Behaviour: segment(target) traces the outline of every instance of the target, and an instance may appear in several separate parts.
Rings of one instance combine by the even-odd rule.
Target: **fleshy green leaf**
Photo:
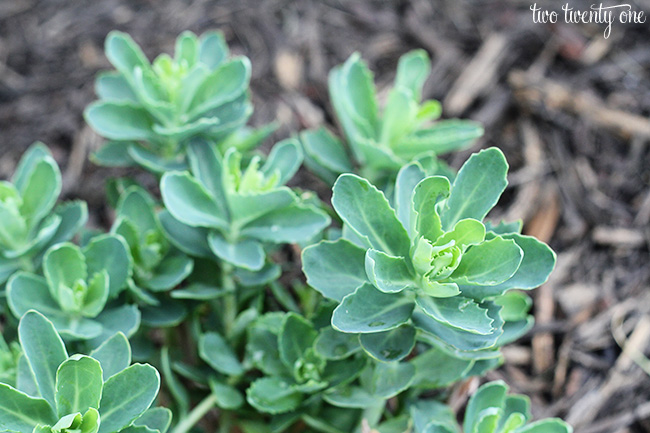
[[[23,201],[20,209],[21,213],[29,222],[38,221],[50,212],[56,201],[61,190],[61,174],[55,161],[50,157],[45,157],[34,165],[34,166],[22,188],[19,188]]]
[[[223,337],[215,332],[209,332],[201,336],[199,342],[199,354],[203,360],[216,370],[224,374],[235,376],[241,375],[244,371],[242,366],[232,349]]]
[[[267,242],[280,243],[294,243],[308,240],[314,236],[330,223],[330,217],[322,211],[312,206],[299,204],[293,204],[293,205],[270,212],[251,222],[241,231],[242,236],[246,236]]]
[[[215,31],[205,32],[200,38],[199,60],[207,66],[212,69],[216,68],[219,65],[229,56],[229,50],[222,33]]]
[[[573,433],[573,428],[562,420],[554,418],[542,420],[532,423],[517,430],[517,433]]]
[[[498,201],[507,184],[507,175],[508,165],[502,152],[497,148],[489,148],[472,155],[461,168],[453,184],[450,195],[441,213],[442,225],[443,229],[449,229],[462,219],[471,218],[481,221]]]
[[[425,174],[422,168],[416,161],[402,167],[398,173],[395,185],[395,207],[398,218],[404,227],[406,227],[410,236],[413,236],[412,230],[410,226],[410,216],[412,209],[412,196],[415,188],[421,180],[425,178]]]
[[[434,243],[443,232],[440,218],[437,208],[437,203],[441,200],[449,196],[450,186],[448,179],[444,177],[436,176],[432,176],[424,179],[418,183],[413,191],[412,202],[412,210],[410,224],[412,233],[417,233]]]
[[[0,383],[0,430],[12,432],[30,432],[38,425],[53,425],[56,421],[56,416],[48,402],[44,399],[31,397],[5,384]]]
[[[128,337],[133,335],[140,325],[140,312],[136,305],[127,305],[105,310],[94,319],[100,324],[103,332],[91,341],[91,345],[94,347],[98,346],[116,333],[121,332]]]
[[[377,131],[378,111],[374,85],[372,75],[358,53],[354,53],[344,64],[331,70],[329,76],[329,85],[330,97],[338,118],[349,140],[352,141],[359,136],[366,137],[374,137]]]
[[[345,408],[358,408],[363,409],[383,404],[383,399],[362,388],[351,386],[349,387],[340,387],[323,394],[323,399],[334,406]]]
[[[193,98],[188,107],[184,107],[188,114],[188,118],[192,119],[200,114],[229,102],[233,101],[247,90],[250,78],[251,69],[250,62],[246,57],[241,57],[222,64],[213,72],[200,84],[195,93]]]
[[[410,159],[422,153],[431,151],[437,154],[443,154],[464,149],[470,147],[477,139],[483,135],[484,131],[482,127],[479,123],[467,120],[451,119],[439,121],[428,127],[417,131],[415,133],[404,139],[396,149],[396,153],[403,158]],[[434,116],[437,117],[437,107],[431,107]],[[420,112],[419,115],[427,115],[427,113]]]
[[[388,362],[398,361],[406,357],[412,350],[415,345],[415,340],[416,330],[410,325],[403,325],[395,329],[379,333],[365,334],[361,334],[359,338],[361,345],[366,352],[379,361]]]
[[[474,362],[469,360],[464,360],[457,358],[443,350],[434,346],[425,352],[420,354],[410,362],[416,367],[416,374],[411,386],[431,389],[444,387],[456,382],[463,378],[472,366]]]
[[[153,430],[156,430],[160,433],[166,433],[171,423],[172,417],[172,413],[168,408],[160,407],[153,407],[144,412],[144,414],[134,421],[133,426],[145,426]]]
[[[265,253],[260,243],[252,239],[246,239],[232,243],[227,241],[219,232],[211,232],[208,236],[208,241],[212,252],[220,258],[236,266],[255,271],[263,268],[265,257]]]
[[[424,50],[414,50],[400,57],[398,64],[395,82],[395,86],[401,86],[410,90],[415,101],[420,101],[422,88],[430,72],[431,67],[429,58],[427,54]]]
[[[358,335],[340,332],[329,326],[328,326],[321,329],[314,345],[316,352],[327,359],[334,360],[345,359],[360,349]]]
[[[167,211],[162,211],[159,215],[161,224],[170,242],[182,251],[192,256],[199,257],[212,257],[213,255],[207,240],[209,230],[201,227],[191,227],[177,220]]]
[[[305,164],[313,171],[327,181],[333,183],[336,178],[339,174],[353,171],[352,164],[341,141],[324,128],[319,128],[318,130],[312,131],[305,131],[300,134],[300,139],[304,149],[306,156]]]
[[[155,368],[146,364],[135,364],[111,377],[105,382],[100,405],[101,424],[99,433],[110,433],[117,432],[129,425],[149,408],[158,394],[160,383],[160,377]]]
[[[145,68],[149,67],[149,63],[139,47],[128,34],[117,31],[113,31],[108,34],[105,43],[105,49],[106,55],[111,63],[121,72],[125,74],[130,74],[136,67]]]
[[[95,91],[98,97],[103,100],[108,100],[134,102],[137,103],[138,101],[137,95],[132,90],[125,76],[117,72],[103,72],[98,75],[95,81]]]
[[[384,293],[378,290],[371,285],[366,283],[358,288],[355,292],[345,297],[341,303],[334,311],[332,318],[333,327],[343,332],[354,333],[374,333],[389,330],[397,327],[406,322],[410,317],[415,304],[407,297],[402,294]]]
[[[134,103],[129,102],[98,101],[89,105],[84,112],[84,117],[87,123],[100,135],[112,140],[118,140],[149,141],[156,138],[152,131],[154,120],[145,109]]]
[[[56,373],[58,368],[68,357],[64,344],[50,321],[40,314],[34,311],[28,311],[21,319],[18,329],[19,339],[24,352],[36,380],[41,396],[49,403],[51,407],[55,407],[55,395]]]
[[[93,239],[84,249],[84,253],[88,274],[90,276],[103,270],[107,271],[109,278],[109,289],[110,297],[115,298],[126,286],[127,279],[131,277],[133,266],[132,260],[128,246],[121,236],[107,235],[102,235]]]
[[[303,357],[305,351],[313,346],[318,335],[311,323],[299,315],[292,313],[288,313],[283,321],[278,340],[279,353],[282,360],[289,369],[293,369],[296,362]]]
[[[365,259],[365,250],[344,239],[340,239],[334,242],[328,241],[323,241],[316,245],[310,246],[304,249],[302,255],[303,270],[307,278],[307,283],[325,296],[340,302],[347,295],[353,293],[356,288],[367,281],[364,265]]]
[[[396,395],[408,388],[415,375],[415,368],[412,364],[406,363],[392,362],[388,363],[382,362],[376,364],[372,377],[371,389],[374,396],[386,399]]]
[[[470,399],[465,412],[463,423],[464,431],[473,432],[480,420],[482,412],[486,409],[491,408],[501,408],[505,401],[507,391],[507,387],[503,381],[494,381],[486,384],[480,387]]]
[[[76,285],[78,281],[86,281],[88,274],[85,259],[80,249],[76,245],[65,243],[53,247],[45,254],[43,267],[44,269],[44,274],[47,280],[50,291],[53,297],[61,302],[60,296],[64,293],[63,289],[68,287],[68,290]]]
[[[288,383],[277,377],[267,377],[256,380],[247,390],[247,400],[253,407],[261,412],[275,414],[287,412],[292,410],[298,407],[302,400],[301,394],[292,388]]]
[[[407,232],[396,217],[395,212],[390,206],[384,195],[366,180],[353,174],[344,174],[338,179],[333,188],[332,204],[341,218],[359,235],[367,241],[369,245],[378,250],[394,256],[405,256],[409,253],[410,241]]]
[[[193,174],[211,195],[214,199],[214,203],[219,209],[219,214],[222,219],[227,220],[229,214],[226,205],[226,198],[222,180],[223,170],[221,157],[215,145],[211,142],[203,138],[197,137],[191,140],[188,144],[188,157],[191,169]]]
[[[120,332],[115,334],[114,336],[105,341],[97,348],[90,353],[90,356],[99,361],[102,369],[102,376],[104,381],[108,380],[109,378],[127,368],[131,363],[131,348],[128,340],[124,334]]]
[[[79,412],[84,413],[90,408],[98,409],[102,393],[103,384],[102,371],[99,361],[87,356],[79,355],[74,355],[62,363],[59,367],[56,374],[56,391],[55,395],[57,412],[59,417]]]
[[[35,310],[51,319],[56,317],[59,318],[64,315],[56,301],[50,294],[46,281],[43,277],[23,272],[18,272],[10,278],[7,284],[7,296],[10,309],[16,317],[21,317],[31,309]]]
[[[211,391],[215,397],[217,406],[226,410],[234,410],[240,408],[244,402],[244,397],[240,391],[234,387],[223,383],[212,378],[209,383]]]
[[[490,334],[493,330],[492,324],[493,320],[487,315],[487,309],[482,307],[471,299],[458,296],[447,298],[432,298],[428,296],[418,296],[415,303],[428,315],[444,325],[456,328],[473,333],[485,335]]]
[[[172,172],[164,175],[161,181],[161,192],[163,200],[168,211],[179,221],[185,224],[196,227],[220,228],[224,229],[228,226],[219,207],[204,187],[186,172]]]
[[[286,139],[276,144],[272,149],[264,165],[259,170],[267,176],[271,176],[275,173],[279,174],[278,184],[283,185],[292,178],[302,163],[303,155],[301,147],[296,139]]]
[[[406,260],[402,257],[394,257],[373,249],[369,249],[366,253],[365,258],[365,266],[367,277],[374,286],[381,291],[387,293],[395,293],[400,292],[406,289],[415,287],[414,276],[408,267]]]
[[[495,285],[505,281],[515,274],[522,261],[523,255],[522,251],[513,240],[504,239],[499,236],[493,239],[473,246],[466,251],[463,255],[460,263],[454,272],[450,275],[450,280],[462,284]]]
[[[510,239],[516,242],[523,252],[523,257],[520,265],[514,275],[503,283],[492,286],[475,287],[469,286],[463,286],[462,290],[464,294],[475,298],[479,297],[494,296],[514,288],[526,290],[535,288],[546,282],[555,265],[556,257],[554,252],[545,244],[532,237],[515,234],[507,234],[500,236],[505,239]]]
[[[141,307],[141,311],[142,315],[141,319],[143,324],[153,328],[165,328],[178,326],[187,316],[187,310],[186,305],[173,299],[164,298],[160,300],[158,305]]]

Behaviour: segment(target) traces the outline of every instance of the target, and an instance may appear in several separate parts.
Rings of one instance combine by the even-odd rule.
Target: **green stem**
[[[224,289],[225,293],[223,297],[223,324],[225,335],[228,338],[232,332],[233,327],[237,314],[237,309],[236,286],[233,276],[234,267],[230,263],[223,262],[222,269],[222,288]]]
[[[220,414],[219,419],[219,433],[229,433],[231,429],[232,425],[232,417],[230,412],[226,411],[222,411]]]
[[[212,393],[202,401],[196,406],[192,410],[172,431],[172,433],[186,433],[214,407],[216,402],[216,396]]]

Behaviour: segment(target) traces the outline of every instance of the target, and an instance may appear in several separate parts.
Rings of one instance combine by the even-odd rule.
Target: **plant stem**
[[[222,411],[219,416],[219,433],[229,433],[231,429],[232,425],[232,417],[230,412],[226,411]]]
[[[211,393],[202,401],[196,406],[192,410],[172,431],[172,433],[185,433],[189,431],[201,418],[215,406],[216,400],[215,394]]]
[[[226,338],[230,336],[237,314],[237,308],[236,287],[235,282],[233,279],[233,272],[234,268],[230,263],[223,262],[222,269],[222,286],[225,292],[223,299],[223,325]]]

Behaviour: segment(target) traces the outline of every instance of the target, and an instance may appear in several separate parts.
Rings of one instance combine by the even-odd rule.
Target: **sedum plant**
[[[483,133],[478,124],[456,120],[439,121],[440,107],[436,101],[421,102],[423,84],[429,72],[429,58],[420,50],[400,58],[395,83],[381,112],[370,72],[357,54],[330,73],[332,102],[348,148],[323,129],[278,142],[266,157],[250,152],[273,128],[247,129],[244,125],[251,111],[248,92],[250,69],[247,59],[230,57],[222,36],[210,31],[199,38],[188,32],[177,38],[175,58],[163,54],[150,63],[128,35],[113,31],[106,40],[107,55],[116,69],[97,78],[98,100],[85,111],[88,123],[110,141],[91,158],[103,165],[138,166],[157,174],[159,189],[148,190],[127,177],[108,181],[109,233],[94,227],[72,242],[87,217],[83,203],[55,204],[61,188],[60,173],[48,150],[39,143],[28,150],[10,182],[0,182],[0,284],[6,283],[7,310],[0,307],[0,432],[73,433],[179,433],[213,431],[228,433],[322,432],[447,433],[460,431],[454,414],[444,403],[452,388],[470,377],[481,376],[505,361],[498,348],[524,334],[532,326],[531,301],[525,292],[545,282],[556,261],[547,245],[521,233],[521,223],[491,223],[484,220],[505,189],[508,164],[496,147],[473,154],[456,175],[436,155],[465,147]],[[531,421],[526,398],[507,395],[504,383],[483,385],[466,406],[463,429],[469,433],[570,433],[570,427],[558,420]],[[311,192],[287,187],[303,162],[333,184],[332,210]],[[160,399],[169,409],[151,408],[161,381],[151,364],[160,367],[164,385]]]
[[[20,342],[25,354],[25,367],[16,388],[0,382],[0,431],[23,433],[46,433],[65,432],[69,433],[166,432],[171,420],[171,413],[165,408],[150,408],[158,393],[161,378],[155,368],[146,364],[131,364],[131,354],[128,341],[123,334],[117,334],[89,355],[68,355],[63,342],[50,321],[36,311],[29,311],[21,319],[19,329]]]
[[[108,301],[117,297],[123,289],[132,272],[131,258],[125,242],[121,237],[110,235],[101,235],[91,240],[84,249],[70,243],[61,243],[54,246],[46,252],[43,262],[43,276],[25,272],[19,272],[13,275],[7,284],[7,291],[9,307],[16,317],[20,317],[31,309],[38,311],[47,317],[55,326],[58,332],[66,338],[88,340],[109,336],[118,330],[130,334],[137,329],[140,319],[138,311],[129,305],[121,305],[114,308],[105,308]]]
[[[87,209],[85,203],[79,201],[65,203],[55,207],[61,188],[61,173],[49,150],[41,143],[35,143],[23,155],[10,182],[0,180],[0,287],[5,283],[11,274],[18,270],[33,271],[39,267],[44,251],[50,246],[56,243],[69,240],[87,221]]]
[[[343,132],[352,157],[349,156],[342,142],[325,129],[302,132],[301,139],[305,149],[307,166],[329,183],[333,183],[339,174],[353,171],[355,165],[359,167],[360,174],[383,189],[391,183],[402,166],[414,160],[421,160],[431,174],[450,173],[446,165],[434,156],[469,147],[483,132],[482,127],[475,122],[455,119],[447,120],[438,120],[441,114],[441,104],[434,100],[421,101],[423,86],[430,72],[430,61],[424,50],[414,50],[400,58],[394,83],[382,112],[380,109],[372,74],[358,53],[353,54],[345,63],[334,68],[329,75],[329,93],[337,120]]]
[[[185,32],[178,37],[173,58],[163,53],[150,63],[138,45],[126,34],[114,31],[107,36],[105,44],[106,55],[117,71],[103,73],[97,78],[95,87],[99,100],[86,109],[85,118],[94,130],[110,141],[92,157],[101,165],[116,166],[138,165],[150,171],[161,174],[167,170],[186,168],[185,145],[188,138],[201,135],[216,141],[226,141],[243,146],[254,145],[272,130],[266,128],[256,131],[241,129],[253,111],[249,100],[250,62],[246,57],[232,57],[221,33],[208,31],[199,38],[191,32]]]
[[[5,383],[14,386],[17,374],[17,370],[18,364],[22,351],[19,344],[14,341],[8,344],[0,334],[0,383]]]
[[[352,174],[343,174],[334,185],[332,205],[344,222],[343,237],[335,241],[324,241],[303,251],[303,265],[309,284],[329,298],[339,303],[332,316],[332,325],[341,332],[383,335],[404,325],[415,326],[420,337],[465,357],[483,356],[528,327],[526,300],[519,295],[502,296],[510,289],[532,289],[545,281],[553,268],[556,257],[549,247],[533,238],[508,231],[506,226],[492,227],[481,222],[506,187],[507,162],[500,150],[491,148],[473,155],[460,170],[453,184],[443,176],[426,176],[417,163],[406,166],[398,173],[393,208],[384,195],[366,180]],[[414,340],[417,334],[409,333],[409,339]]]
[[[116,209],[117,217],[110,232],[123,237],[133,260],[133,272],[126,284],[129,291],[141,306],[146,314],[154,309],[170,305],[170,300],[162,295],[176,287],[191,274],[193,267],[193,260],[176,248],[168,241],[157,213],[155,201],[147,191],[140,186],[132,185],[126,189],[119,199]],[[173,319],[168,325],[176,324]]]
[[[530,407],[530,401],[527,397],[520,395],[507,395],[508,387],[502,380],[484,384],[473,394],[467,405],[463,420],[463,427],[460,431],[467,433],[572,433],[573,429],[566,423],[556,418],[552,418],[530,423],[531,418]],[[449,408],[434,400],[421,400],[411,407],[415,433],[457,433],[459,429],[454,415]]]
[[[263,165],[259,156],[254,156],[246,166],[242,166],[242,154],[231,147],[222,158],[214,147],[203,141],[194,141],[188,148],[191,172],[171,172],[164,175],[161,181],[161,193],[167,212],[161,213],[161,221],[169,237],[180,249],[193,256],[215,258],[236,267],[254,271],[262,270],[266,262],[265,245],[305,241],[319,233],[330,221],[329,217],[321,210],[305,201],[296,193],[284,185],[296,172],[302,160],[300,148],[294,140],[288,140],[277,144]]]

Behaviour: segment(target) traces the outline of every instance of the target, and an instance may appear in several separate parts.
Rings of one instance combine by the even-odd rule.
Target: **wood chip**
[[[516,97],[522,104],[535,111],[544,110],[564,110],[580,116],[592,123],[603,128],[615,131],[627,138],[634,136],[650,138],[650,119],[624,111],[607,107],[606,103],[595,96],[584,91],[575,91],[564,85],[550,79],[542,79],[538,77],[531,77],[523,71],[512,71],[509,76],[509,81],[515,92]]]
[[[598,226],[593,231],[592,238],[597,244],[628,248],[639,248],[646,244],[646,239],[642,231],[634,229],[630,229],[621,227],[616,227]]]
[[[503,34],[499,33],[495,33],[487,38],[470,63],[466,66],[461,74],[456,81],[443,102],[444,109],[447,114],[453,116],[459,115],[467,109],[471,103],[487,89],[495,84],[498,78],[497,74],[501,63],[505,56],[508,43],[508,38]]]

